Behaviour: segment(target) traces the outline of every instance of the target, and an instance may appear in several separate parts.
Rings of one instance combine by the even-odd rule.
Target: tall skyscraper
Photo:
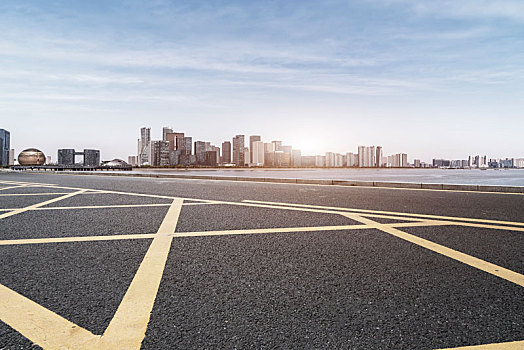
[[[10,145],[10,132],[4,129],[0,129],[0,166],[7,165],[9,165],[9,151],[11,146]]]
[[[236,135],[233,139],[232,145],[233,147],[233,163],[237,165],[238,166],[244,166],[245,164],[244,147],[245,149],[245,135]]]
[[[169,142],[169,150],[172,151],[177,150],[178,148],[179,139],[184,137],[185,136],[184,133],[181,133],[171,132],[166,134],[166,140],[164,140]]]
[[[291,165],[295,167],[301,167],[302,165],[302,160],[301,151],[296,149],[293,149],[292,152],[292,160]]]
[[[375,165],[373,166],[380,167],[382,166],[382,162],[383,154],[382,148],[381,146],[377,146],[376,148]]]
[[[230,164],[231,162],[231,142],[227,141],[226,141],[222,143],[222,155],[221,162],[224,164]]]
[[[162,130],[162,141],[168,141],[167,136],[168,133],[173,133],[173,129],[168,127],[163,127]]]
[[[155,166],[166,166],[170,164],[169,151],[169,141],[150,141],[150,152],[149,157],[150,161],[150,165]]]
[[[210,142],[199,141],[195,141],[194,144],[194,149],[196,157],[197,163],[202,164],[205,162],[207,155],[206,157],[206,152],[211,150],[211,146]]]
[[[251,163],[254,163],[253,158],[254,160],[253,149],[253,143],[259,141],[261,141],[261,136],[257,135],[251,135],[249,138],[249,143],[250,157]]]
[[[274,151],[282,151],[282,141],[278,141],[276,140],[271,142],[273,143],[275,148]]]
[[[192,137],[181,137],[183,138],[179,138],[178,141],[179,142],[177,151],[180,151],[180,154],[183,155],[192,155]]]
[[[377,164],[375,159],[376,158],[375,147],[373,146],[358,146],[358,159],[359,167],[373,167]]]
[[[335,165],[335,154],[332,152],[326,152],[325,155],[325,166],[328,167],[334,167]]]
[[[141,129],[141,138],[140,138],[138,143],[139,147],[138,146],[139,151],[138,156],[139,165],[149,164],[150,160],[149,161],[149,156],[150,150],[149,150],[151,138],[150,133],[150,128],[144,127],[142,128]]]
[[[15,150],[14,149],[10,149],[9,152],[9,159],[8,163],[10,163],[7,165],[14,165],[15,154]],[[49,155],[48,157],[50,157]]]
[[[252,164],[258,166],[263,166],[264,164],[264,144],[262,141],[258,140],[251,143],[251,152],[252,156],[251,161]]]
[[[358,165],[358,154],[355,154],[351,152],[350,152],[346,154],[346,166],[349,167],[357,167]]]

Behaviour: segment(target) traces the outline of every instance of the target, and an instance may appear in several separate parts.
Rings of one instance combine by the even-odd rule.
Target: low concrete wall
[[[392,188],[419,189],[460,191],[506,193],[524,193],[524,186],[498,186],[490,185],[446,184],[420,183],[389,182],[377,181],[339,180],[313,179],[268,178],[254,177],[240,177],[218,176],[196,175],[164,174],[130,173],[121,172],[117,173],[99,172],[53,172],[45,171],[49,174],[52,173],[68,175],[90,175],[139,177],[162,178],[209,180],[243,181],[250,182],[263,182],[276,183],[297,184],[320,185],[354,186],[367,187]],[[27,173],[34,173],[34,171],[23,171]]]

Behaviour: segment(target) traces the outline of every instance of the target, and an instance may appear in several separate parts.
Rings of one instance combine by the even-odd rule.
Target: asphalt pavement
[[[497,348],[524,348],[524,194],[519,194],[306,185],[223,181],[42,174],[0,173],[0,349],[77,348],[153,349],[438,349],[491,344]]]

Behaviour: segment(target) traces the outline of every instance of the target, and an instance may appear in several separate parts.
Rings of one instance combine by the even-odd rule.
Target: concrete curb
[[[188,179],[199,180],[217,180],[276,183],[293,184],[324,185],[351,186],[362,187],[392,188],[407,189],[420,189],[437,190],[479,192],[508,193],[513,193],[520,194],[524,193],[524,186],[507,186],[485,185],[453,184],[415,183],[394,182],[372,181],[342,180],[308,179],[274,178],[248,177],[215,176],[199,175],[160,174],[132,174],[123,172],[119,173],[99,172],[55,172],[47,171],[40,173],[49,174],[85,175],[104,176],[118,176],[137,177],[160,178]],[[15,172],[34,173],[36,171],[17,171]]]

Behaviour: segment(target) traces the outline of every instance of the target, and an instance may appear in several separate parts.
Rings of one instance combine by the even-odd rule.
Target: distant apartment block
[[[0,129],[0,166],[10,165],[9,164],[9,152],[11,148],[10,141],[10,132],[4,129]]]
[[[233,159],[233,163],[237,165],[238,166],[244,166],[245,164],[245,150],[244,152],[245,144],[245,135],[236,135],[233,139],[232,145]]]

